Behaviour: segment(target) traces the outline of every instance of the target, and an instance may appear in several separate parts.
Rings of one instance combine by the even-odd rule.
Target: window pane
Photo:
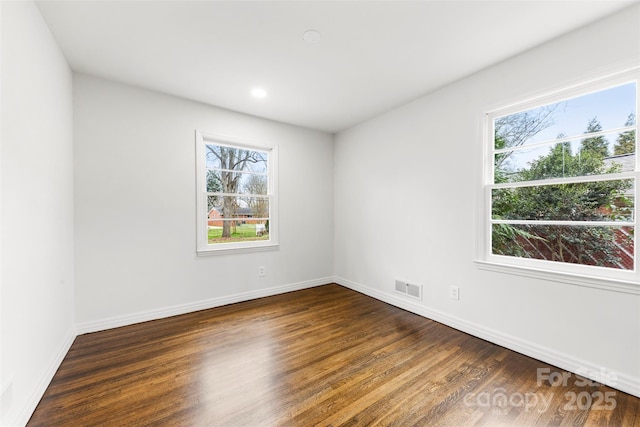
[[[208,244],[248,241],[269,240],[269,199],[260,197],[253,198],[237,197],[208,196],[209,202],[207,217],[208,233]]]
[[[554,178],[584,176],[632,171],[635,169],[635,130],[626,132],[606,134],[596,137],[579,139],[495,154],[494,160],[495,170],[494,182],[499,183],[508,182],[529,181]]]
[[[496,255],[503,255],[575,264],[607,267],[624,270],[632,270],[634,266],[634,227],[628,227],[554,226],[492,224],[492,253]]]
[[[206,162],[207,169],[220,169],[238,171],[244,171],[258,173],[267,173],[268,161],[268,153],[263,151],[240,149],[242,148],[234,148],[212,144],[206,144],[205,148]]]
[[[248,197],[208,196],[208,203],[207,209],[209,219],[238,219],[245,220],[257,218],[269,218],[269,197]]]
[[[573,98],[560,102],[546,105],[494,119],[495,137],[494,148],[498,149],[514,147],[555,139],[560,135],[570,136],[607,130],[635,124],[636,110],[636,83],[629,83],[623,85]]]
[[[268,179],[267,175],[256,174],[215,170],[209,169],[207,172],[207,192],[214,192],[240,194],[247,194],[264,195],[268,194]]]
[[[515,220],[546,220],[569,221],[634,221],[634,179],[628,179],[624,180],[601,181],[565,184],[496,189],[492,189],[492,219]]]
[[[207,239],[209,244],[265,240],[269,240],[269,220],[256,221],[252,220],[241,221],[235,220],[219,220],[215,221],[209,220],[208,232]]]

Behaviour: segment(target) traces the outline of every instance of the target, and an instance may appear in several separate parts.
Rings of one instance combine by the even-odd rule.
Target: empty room
[[[640,2],[615,0],[519,1],[208,1],[0,0],[1,43],[0,238],[0,425],[5,426],[547,426],[640,426],[640,266],[635,252],[640,161],[636,157],[640,69]]]

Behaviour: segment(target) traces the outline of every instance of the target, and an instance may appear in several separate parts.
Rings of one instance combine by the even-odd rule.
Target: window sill
[[[482,260],[474,260],[478,268],[482,270],[490,271],[521,276],[580,286],[636,295],[640,295],[640,284],[636,281],[631,281],[591,277],[561,272],[554,272],[528,267],[503,264]]]
[[[198,249],[196,252],[199,257],[222,255],[236,254],[241,253],[248,253],[279,250],[279,244],[275,243],[270,244],[257,246],[234,247],[226,248],[204,249]]]

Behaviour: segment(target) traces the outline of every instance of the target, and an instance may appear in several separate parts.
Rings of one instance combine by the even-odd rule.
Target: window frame
[[[275,250],[279,249],[278,190],[278,146],[262,142],[247,140],[220,134],[205,133],[198,130],[195,131],[196,155],[196,251],[198,256],[220,255],[225,254]],[[269,201],[269,240],[262,240],[209,244],[208,239],[208,227],[207,200],[208,195],[206,183],[207,168],[206,163],[206,144],[212,144],[237,148],[260,151],[268,153],[267,169],[268,185],[266,197]]]
[[[566,283],[640,295],[640,262],[637,249],[639,239],[634,232],[634,270],[620,270],[609,268],[493,254],[492,249],[492,190],[501,184],[494,184],[494,119],[538,107],[600,91],[627,83],[636,82],[636,144],[635,171],[606,175],[606,179],[613,179],[614,175],[620,178],[635,179],[634,192],[634,199],[636,203],[640,192],[640,160],[637,155],[639,143],[638,132],[638,114],[640,110],[640,68],[635,67],[626,70],[545,92],[521,101],[490,109],[484,114],[483,129],[483,158],[479,208],[477,256],[475,262],[481,269]],[[633,227],[638,228],[638,221],[637,203],[633,223]],[[583,179],[593,181],[594,176],[575,179],[578,181]],[[552,179],[541,185],[548,185]]]

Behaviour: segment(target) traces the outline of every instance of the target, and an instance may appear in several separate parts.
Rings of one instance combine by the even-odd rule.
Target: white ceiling
[[[533,1],[226,1],[43,1],[37,4],[73,70],[178,96],[257,116],[330,132],[340,131],[472,73],[628,6],[636,1],[603,0]],[[322,36],[320,43],[308,44],[303,39],[303,32],[316,29]],[[254,85],[268,90],[267,98],[257,100],[249,94]]]

